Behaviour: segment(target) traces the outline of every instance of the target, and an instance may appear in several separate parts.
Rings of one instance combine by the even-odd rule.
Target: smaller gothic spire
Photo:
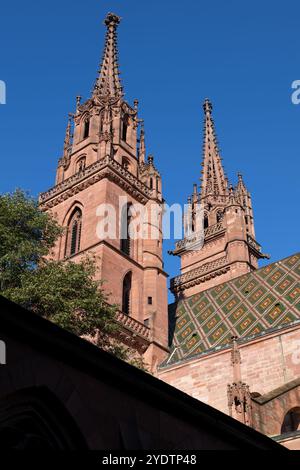
[[[100,97],[109,96],[117,98],[122,96],[122,88],[121,84],[118,60],[117,37],[117,28],[120,22],[121,18],[113,13],[108,13],[104,22],[107,28],[105,44],[102,63],[100,68],[99,75],[96,81],[93,94]]]
[[[139,163],[144,163],[145,161],[146,154],[145,135],[144,124],[142,121],[141,126],[140,136],[139,155]]]
[[[236,189],[238,194],[247,194],[247,189],[243,179],[243,177],[241,173],[238,173],[238,183]]]
[[[204,155],[202,164],[203,168],[202,172],[201,195],[203,197],[209,194],[218,196],[226,194],[228,189],[228,185],[223,168],[215,130],[214,122],[212,118],[212,105],[210,101],[206,99],[203,106],[205,116],[204,125],[204,136],[203,151]]]
[[[72,141],[72,114],[69,114],[68,118],[68,122],[67,126],[66,131],[64,142],[64,157],[68,156],[70,148]]]

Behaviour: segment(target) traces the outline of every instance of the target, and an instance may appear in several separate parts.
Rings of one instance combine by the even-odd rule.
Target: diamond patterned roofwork
[[[225,345],[229,343],[232,335],[240,337],[249,337],[280,326],[300,320],[300,252],[287,258],[245,275],[207,290],[170,306],[169,310],[170,332],[170,355],[161,366],[170,365]]]

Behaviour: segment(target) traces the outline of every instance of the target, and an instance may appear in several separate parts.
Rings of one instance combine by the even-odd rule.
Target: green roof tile
[[[246,337],[256,335],[268,330],[293,322],[300,319],[300,252],[287,258],[195,295],[169,307],[170,331],[170,356],[162,365],[173,364],[211,350],[228,344],[233,334],[239,337]]]

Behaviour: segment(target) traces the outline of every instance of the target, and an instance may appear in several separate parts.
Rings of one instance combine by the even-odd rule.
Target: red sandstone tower
[[[212,114],[212,106],[208,99],[204,101],[204,151],[201,189],[198,193],[198,188],[195,184],[193,194],[188,200],[194,218],[196,205],[200,203],[204,208],[204,243],[201,249],[193,250],[191,244],[187,244],[185,240],[178,242],[173,254],[181,257],[181,275],[171,280],[171,289],[176,298],[185,298],[258,268],[258,259],[267,257],[261,253],[261,248],[255,239],[254,223],[251,197],[240,174],[238,176],[238,183],[235,188],[229,184],[223,168],[222,161],[218,147]]]
[[[100,278],[104,281],[104,287],[109,294],[110,301],[119,305],[120,311],[118,318],[123,325],[124,341],[143,354],[153,370],[167,352],[167,276],[163,269],[162,251],[161,214],[156,220],[158,237],[131,237],[128,229],[133,217],[131,209],[138,202],[149,214],[154,207],[162,207],[163,201],[160,175],[151,156],[145,161],[146,152],[143,122],[138,118],[138,100],[132,106],[125,101],[119,75],[117,44],[117,28],[121,18],[111,13],[104,19],[107,30],[102,64],[91,97],[83,104],[78,96],[75,114],[70,116],[65,139],[63,155],[58,164],[56,182],[54,187],[40,196],[41,208],[54,214],[61,225],[67,227],[66,233],[61,239],[54,250],[53,257],[58,260],[69,259],[76,261],[86,254],[97,255]],[[149,233],[154,223],[150,219],[139,228]],[[106,225],[115,232],[115,236],[104,237],[102,232]],[[108,217],[104,204],[116,214],[115,221]]]

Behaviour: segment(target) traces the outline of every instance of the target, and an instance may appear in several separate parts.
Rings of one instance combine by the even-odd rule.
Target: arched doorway
[[[283,434],[293,432],[300,430],[300,407],[294,407],[287,412],[284,418],[283,423],[281,429],[281,434]]]
[[[0,449],[5,450],[32,450],[37,449],[52,450],[80,450],[87,449],[86,443],[74,420],[64,406],[54,394],[47,387],[31,387],[33,388],[23,389],[5,397],[0,400]]]

